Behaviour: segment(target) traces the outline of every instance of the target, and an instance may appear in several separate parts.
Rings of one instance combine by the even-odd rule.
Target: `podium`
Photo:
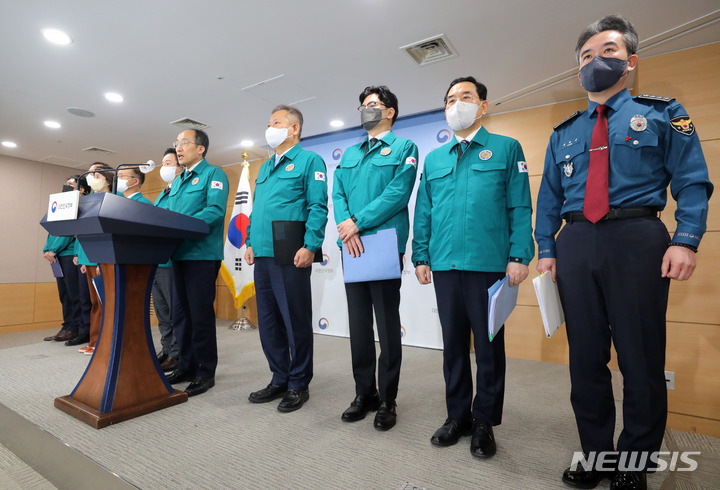
[[[210,230],[204,221],[109,193],[103,193],[80,197],[77,220],[48,221],[46,213],[40,224],[51,234],[57,236],[76,236],[90,260],[100,264],[105,292],[102,324],[95,351],[83,375],[72,393],[55,399],[55,407],[98,429],[187,401],[188,395],[184,392],[174,390],[167,380],[157,359],[151,335],[149,312],[151,289],[157,265],[168,261],[172,253],[181,240],[202,238]]]

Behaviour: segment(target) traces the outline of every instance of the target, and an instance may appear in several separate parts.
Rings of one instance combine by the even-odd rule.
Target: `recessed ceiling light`
[[[11,141],[2,141],[2,143],[1,143],[4,147],[11,148],[16,148],[17,146],[17,144]]]
[[[344,122],[340,120],[332,120],[331,122],[330,120],[330,126],[338,128],[344,126]]]
[[[61,124],[55,121],[50,120],[46,120],[45,122],[44,120],[44,125],[49,128],[53,129],[57,129],[61,128]]]
[[[242,140],[240,144],[243,147],[251,147],[255,144],[254,143],[252,140],[245,139],[247,140]]]
[[[124,97],[121,95],[117,93],[111,92],[106,92],[104,95],[107,100],[113,102],[118,103],[123,101]]]
[[[71,37],[65,33],[59,30],[55,29],[43,29],[42,32],[46,40],[55,44],[62,45],[68,45],[73,42]]]

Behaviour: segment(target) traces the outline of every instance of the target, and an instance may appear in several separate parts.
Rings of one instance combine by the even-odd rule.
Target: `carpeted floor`
[[[102,429],[94,429],[52,407],[54,398],[71,393],[89,358],[59,343],[41,342],[1,350],[0,369],[3,378],[0,402],[78,451],[141,489],[185,488],[201,489],[238,488],[388,489],[413,488],[452,489],[526,489],[564,488],[560,478],[579,444],[569,400],[569,378],[566,365],[509,359],[503,424],[495,429],[498,446],[497,456],[487,461],[476,460],[469,454],[469,437],[450,448],[435,448],[428,439],[446,418],[441,351],[405,347],[398,405],[398,426],[385,433],[375,431],[371,417],[350,425],[339,418],[354,396],[348,339],[315,335],[315,376],[310,386],[310,401],[298,412],[286,414],[276,411],[276,402],[260,405],[248,403],[247,394],[268,384],[270,376],[256,331],[231,331],[224,326],[218,328],[220,361],[216,376],[216,387],[186,403]],[[668,472],[649,476],[649,488],[660,488]],[[606,480],[597,488],[610,488]]]

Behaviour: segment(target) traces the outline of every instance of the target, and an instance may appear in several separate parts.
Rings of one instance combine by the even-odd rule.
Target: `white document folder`
[[[488,289],[489,299],[488,322],[488,331],[489,339],[491,343],[517,304],[519,285],[511,287],[508,284],[508,275],[503,278]]]
[[[533,279],[533,284],[538,301],[545,331],[547,337],[550,338],[554,333],[565,321],[557,285],[552,279],[550,272],[546,272]]]

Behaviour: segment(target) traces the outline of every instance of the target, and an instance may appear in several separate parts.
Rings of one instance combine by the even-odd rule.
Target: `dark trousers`
[[[192,373],[204,378],[214,378],[218,360],[217,348],[216,321],[214,306],[216,294],[216,283],[221,261],[199,260],[197,261],[173,261],[173,274],[174,282],[172,316],[175,335],[180,348],[179,361],[179,369]]]
[[[73,256],[55,256],[63,272],[63,278],[56,278],[59,296],[61,303],[63,318],[63,325],[62,329],[77,333],[81,322],[80,294],[79,289],[78,269],[73,262]]]
[[[152,294],[153,303],[155,314],[158,320],[158,326],[161,336],[162,352],[172,357],[179,358],[179,348],[177,344],[173,329],[172,316],[171,312],[172,300],[173,279],[172,268],[168,267],[158,267],[153,281]]]
[[[87,278],[86,273],[81,273],[81,265],[77,265],[78,288],[80,308],[80,321],[78,329],[78,335],[83,336],[88,336],[90,331],[91,315],[93,305],[89,288],[91,287]]]
[[[402,357],[401,326],[399,311],[401,278],[388,280],[351,283],[345,283],[349,317],[349,327],[353,373],[357,395],[370,395],[376,391],[375,373],[376,365],[376,356],[373,323],[373,306],[377,322],[377,329],[381,352],[378,361],[377,383],[381,400],[386,401],[394,401],[397,396]]]
[[[468,420],[473,418],[491,425],[501,424],[504,395],[506,362],[504,344],[504,327],[490,343],[488,336],[488,288],[504,277],[505,273],[497,273],[453,270],[449,271],[433,271],[433,277],[443,338],[443,366],[446,385],[446,401],[449,418]],[[470,358],[470,335],[472,330],[477,368],[476,393],[473,400],[473,385]]]
[[[614,450],[615,409],[610,372],[607,366],[611,356],[610,345],[614,344],[620,369],[624,379],[623,396],[623,429],[617,444],[617,451],[655,451],[660,449],[666,423],[667,397],[664,375],[666,320],[669,280],[661,278],[661,262],[670,239],[664,224],[653,216],[633,219],[601,222],[594,225],[583,221],[567,224],[557,238],[556,248],[558,285],[566,320],[572,388],[571,397],[583,451],[610,451]]]
[[[272,384],[286,386],[290,389],[306,390],[313,375],[313,341],[312,318],[312,300],[310,278],[312,267],[297,268],[293,265],[277,265],[272,257],[257,257],[255,261],[254,276],[258,315],[260,340],[272,374]]]

